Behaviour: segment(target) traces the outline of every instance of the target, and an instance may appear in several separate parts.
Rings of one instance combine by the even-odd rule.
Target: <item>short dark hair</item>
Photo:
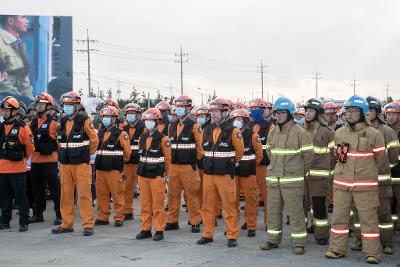
[[[18,15],[0,15],[0,23],[1,25],[5,25],[8,19],[8,18],[12,17],[16,17]]]

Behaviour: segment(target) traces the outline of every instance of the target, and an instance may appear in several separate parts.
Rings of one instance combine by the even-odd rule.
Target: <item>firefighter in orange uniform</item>
[[[168,102],[164,101],[160,101],[162,102],[157,103],[155,107],[156,108],[160,111],[161,115],[161,118],[159,123],[157,127],[159,132],[162,133],[167,136],[168,134],[168,130],[169,124],[172,120],[171,110],[171,106]]]
[[[250,118],[249,112],[244,108],[233,110],[230,116],[233,120],[233,126],[241,131],[243,137],[244,147],[244,154],[236,170],[237,195],[236,202],[239,215],[240,199],[240,191],[243,190],[245,201],[245,210],[244,214],[245,222],[245,227],[248,231],[247,237],[254,237],[257,225],[257,205],[258,195],[256,173],[256,167],[261,161],[263,157],[263,150],[258,134],[254,133],[248,126]]]
[[[122,227],[125,216],[124,183],[125,178],[124,169],[124,163],[130,159],[131,151],[129,141],[129,137],[127,133],[119,129],[115,122],[119,116],[118,111],[113,105],[102,109],[100,114],[104,128],[98,133],[99,139],[99,144],[95,161],[96,171],[96,191],[98,207],[98,214],[94,225],[108,225],[110,213],[110,192],[113,200],[113,207],[115,212],[114,223],[114,227]]]
[[[143,121],[141,119],[141,109],[139,105],[134,103],[129,103],[125,106],[125,110],[128,124],[123,128],[125,132],[127,132],[129,136],[131,151],[131,156],[129,160],[125,163],[125,174],[126,178],[125,183],[125,191],[124,195],[125,199],[125,220],[134,220],[133,214],[134,210],[133,208],[134,186],[135,180],[137,183],[137,166],[139,162],[139,139],[141,135],[145,130],[145,126]]]
[[[189,118],[189,113],[192,106],[192,99],[184,95],[175,99],[176,111],[178,121],[170,123],[169,128],[169,136],[171,143],[172,163],[168,175],[169,179],[168,186],[168,202],[169,206],[166,226],[164,230],[175,230],[179,229],[179,213],[182,191],[183,189],[187,199],[187,204],[192,233],[200,233],[201,212],[199,200],[200,186],[200,179],[197,167],[197,161],[202,159],[203,155],[201,126]]]
[[[152,237],[152,225],[155,229],[154,241],[161,241],[164,237],[163,233],[165,226],[165,215],[164,202],[166,185],[164,175],[168,173],[171,162],[171,144],[167,137],[158,131],[157,125],[161,118],[161,114],[159,110],[155,108],[150,108],[143,113],[142,118],[144,120],[147,131],[142,134],[139,140],[139,155],[140,155],[137,173],[140,190],[141,216],[141,232],[136,235],[136,239],[141,240]]]
[[[36,100],[39,117],[32,120],[30,127],[34,137],[35,147],[35,151],[32,155],[31,160],[31,178],[34,197],[34,212],[32,218],[30,219],[30,223],[44,222],[43,213],[46,208],[46,183],[50,193],[50,195],[54,203],[54,209],[56,217],[53,225],[60,225],[62,222],[60,208],[60,182],[58,176],[58,149],[56,140],[57,136],[57,129],[58,123],[54,116],[49,114],[50,107],[54,105],[53,97],[44,91],[38,96]]]
[[[1,102],[1,114],[4,120],[0,125],[0,207],[1,211],[0,230],[10,229],[10,224],[12,213],[12,201],[15,196],[19,211],[19,232],[24,232],[28,230],[29,218],[29,208],[26,187],[26,159],[30,157],[34,149],[32,133],[28,126],[25,125],[24,121],[20,121],[16,120],[16,114],[19,107],[18,101],[10,96],[6,96]]]
[[[90,155],[96,151],[99,142],[98,137],[91,120],[86,116],[78,113],[81,101],[80,95],[74,92],[69,92],[61,96],[61,103],[63,106],[64,115],[60,120],[57,138],[59,145],[60,177],[61,185],[61,213],[63,221],[60,226],[52,230],[52,234],[59,234],[73,232],[74,206],[74,194],[75,188],[77,188],[78,202],[80,213],[83,223],[84,230],[83,235],[88,236],[93,235],[94,222],[91,190],[92,178],[90,159]]]
[[[223,99],[214,99],[210,104],[211,116],[213,123],[206,127],[203,132],[203,147],[204,151],[203,168],[204,168],[202,217],[204,225],[203,237],[196,243],[200,245],[213,242],[213,236],[215,229],[215,222],[217,201],[217,197],[220,197],[224,211],[224,219],[227,231],[228,247],[236,247],[239,234],[238,220],[236,204],[236,198],[235,169],[242,157],[244,152],[244,146],[242,136],[240,131],[232,126],[228,121],[229,103]]]

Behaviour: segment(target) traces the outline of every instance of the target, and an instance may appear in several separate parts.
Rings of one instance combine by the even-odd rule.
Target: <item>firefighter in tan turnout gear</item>
[[[287,98],[281,97],[274,103],[273,110],[274,114],[277,120],[277,126],[269,133],[267,141],[267,152],[270,162],[267,179],[268,187],[268,205],[267,224],[268,240],[261,244],[261,249],[266,250],[277,248],[281,241],[282,231],[282,214],[284,205],[285,205],[291,220],[291,233],[293,254],[304,254],[304,247],[307,241],[307,235],[303,209],[304,178],[311,166],[314,156],[312,141],[307,132],[298,125],[294,123],[293,115],[296,111],[294,104]]]
[[[339,129],[335,135],[335,156],[337,160],[333,182],[334,190],[334,206],[331,227],[331,232],[329,246],[328,250],[325,255],[328,258],[336,259],[346,256],[349,231],[350,212],[353,201],[357,209],[360,219],[362,243],[362,249],[366,256],[367,263],[375,264],[379,263],[380,257],[380,250],[378,220],[377,208],[379,207],[378,190],[378,166],[382,166],[386,156],[384,139],[380,132],[373,127],[365,117],[369,112],[368,103],[364,98],[357,96],[353,96],[343,104],[347,115],[345,126]]]
[[[329,180],[335,164],[333,155],[334,139],[334,131],[327,125],[327,121],[323,115],[324,109],[322,101],[318,99],[312,98],[307,101],[304,106],[305,110],[305,129],[313,139],[314,150],[315,156],[310,170],[305,180],[304,207],[306,218],[310,205],[312,208],[314,218],[313,222],[314,236],[319,245],[326,245],[328,241],[329,235],[328,213],[327,211],[326,200],[329,190]]]

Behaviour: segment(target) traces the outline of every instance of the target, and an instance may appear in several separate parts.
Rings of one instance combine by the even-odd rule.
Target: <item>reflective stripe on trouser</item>
[[[165,193],[166,186],[164,178],[159,176],[154,178],[149,178],[138,176],[138,182],[140,189],[141,218],[141,231],[147,231],[152,230],[153,227],[155,231],[164,231],[165,227],[165,209],[164,205]]]
[[[116,170],[110,171],[102,171],[96,170],[96,193],[98,206],[97,219],[104,221],[109,221],[110,211],[110,192],[112,197],[113,203],[113,208],[115,212],[114,221],[123,221],[125,213],[124,187],[124,183],[122,180],[122,173]]]
[[[267,173],[267,166],[263,165],[260,165],[256,166],[256,174],[258,190],[258,201],[265,201],[264,202],[264,206],[263,210],[264,216],[264,224],[268,223],[267,222],[267,211],[268,203],[267,205],[268,200],[267,193],[267,185],[265,177],[266,177]],[[257,208],[258,206],[258,202],[257,203]]]
[[[237,186],[236,201],[237,210],[238,212],[238,217],[240,213],[240,191],[242,190],[244,194],[245,202],[244,218],[247,225],[247,230],[256,230],[257,222],[257,206],[258,202],[257,191],[258,193],[257,186],[257,181],[256,176],[253,175],[248,177],[237,177],[236,182]]]
[[[400,184],[392,184],[393,193],[393,197],[395,197],[397,201],[396,205],[394,208],[392,215],[392,219],[395,223],[395,225],[397,225],[399,220],[400,210]],[[398,179],[400,179],[399,177]]]
[[[334,188],[334,207],[331,225],[331,232],[328,250],[336,252],[345,255],[347,254],[349,228],[350,222],[350,212],[353,201],[358,210],[361,224],[361,231],[363,236],[362,241],[362,250],[366,256],[374,256],[380,259],[380,247],[378,222],[377,207],[379,206],[378,191],[350,191]]]
[[[137,182],[137,164],[125,164],[124,170],[126,178],[124,182],[124,190],[125,210],[125,214],[133,214],[134,210],[133,200],[134,192],[134,184],[136,180]]]
[[[202,216],[204,228],[203,236],[209,238],[213,237],[215,230],[215,224],[218,195],[221,199],[224,219],[227,235],[227,239],[237,239],[239,235],[239,225],[236,206],[236,188],[235,179],[232,179],[230,175],[210,175],[204,174],[203,183],[203,199]]]
[[[303,194],[304,190],[303,187],[274,187],[268,186],[268,201],[269,205],[268,210],[268,232],[268,240],[274,243],[278,244],[281,242],[282,220],[282,215],[284,204],[290,218],[290,228],[293,247],[299,246],[304,247],[306,243],[307,239],[306,227],[304,218],[303,207]]]
[[[390,186],[380,186],[380,191],[387,189],[389,189],[390,193],[389,195],[385,194],[385,196],[380,196],[379,201],[380,205],[378,209],[378,219],[380,234],[380,241],[383,246],[393,246],[393,234],[394,236],[393,227],[393,223],[391,213],[391,207],[390,202],[392,193]],[[361,235],[359,218],[357,209],[354,207],[354,220],[355,234],[357,239],[361,241]]]
[[[201,220],[201,214],[199,198],[200,188],[200,179],[197,169],[195,172],[191,165],[171,165],[169,174],[168,189],[168,208],[167,223],[177,223],[179,220],[179,215],[181,200],[182,190],[186,198],[186,202],[188,210],[189,215],[189,219],[192,225],[196,225],[200,224]]]
[[[63,220],[61,227],[65,229],[69,229],[73,228],[74,214],[74,198],[75,186],[76,184],[78,199],[78,204],[83,226],[85,228],[94,228],[94,220],[91,188],[92,180],[91,165],[84,163],[82,164],[60,164],[60,174],[61,194],[60,209]]]

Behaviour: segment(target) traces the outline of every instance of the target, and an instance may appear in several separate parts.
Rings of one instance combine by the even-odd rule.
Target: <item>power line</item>
[[[107,42],[100,41],[99,43],[106,46],[112,47],[123,48],[129,50],[134,50],[139,51],[143,53],[161,54],[168,54],[172,55],[175,53],[171,52],[164,51],[150,50],[146,49],[138,48],[127,46],[116,44],[111,43]]]
[[[320,75],[322,74],[318,72],[318,70],[313,74],[315,75],[311,78],[314,79],[316,83],[315,84],[315,97],[318,98],[318,80],[323,78]]]
[[[187,64],[193,66],[207,69],[212,70],[216,70],[230,72],[239,72],[246,73],[244,72],[250,73],[254,73],[254,70],[240,70],[230,69],[226,69],[211,67],[208,66],[195,63],[189,63]]]
[[[87,53],[87,58],[88,76],[88,95],[89,97],[93,96],[93,91],[91,85],[91,78],[90,59],[90,52],[98,51],[99,50],[89,48],[91,43],[99,42],[96,40],[91,40],[89,37],[89,33],[87,28],[87,36],[86,40],[77,40],[77,42],[86,43],[87,45],[87,49],[82,49],[76,50],[77,52],[86,53]]]
[[[188,63],[188,60],[183,61],[183,57],[186,56],[184,57],[188,56],[188,53],[183,53],[182,49],[182,45],[180,48],[180,53],[176,53],[175,56],[179,57],[179,60],[176,61],[176,63],[180,63],[181,77],[181,95],[183,95],[183,63]]]
[[[245,67],[253,67],[253,65],[243,64],[234,63],[220,60],[214,59],[213,59],[206,57],[200,56],[196,54],[192,54],[191,52],[191,57],[193,57],[201,59],[208,61],[212,61],[223,64],[224,65],[234,66]]]

